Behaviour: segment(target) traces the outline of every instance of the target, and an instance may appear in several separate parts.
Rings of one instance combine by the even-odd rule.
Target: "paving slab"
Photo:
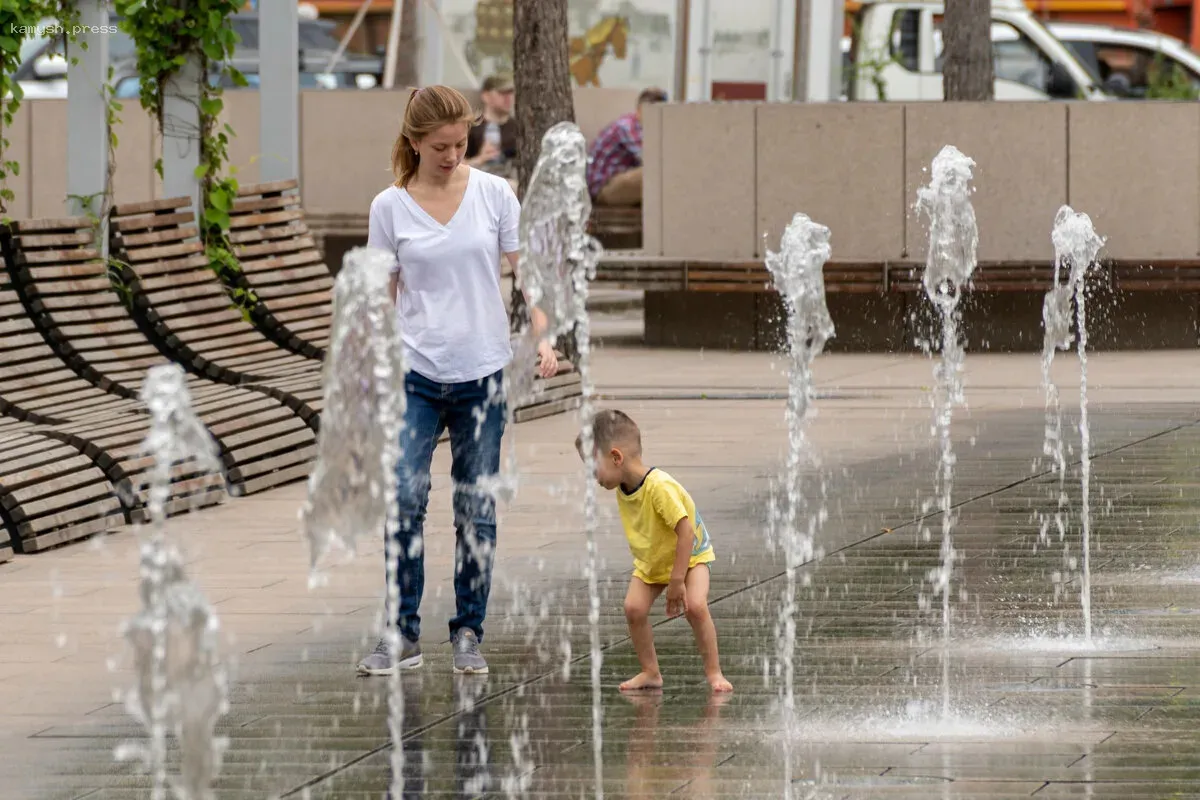
[[[656,616],[656,644],[668,686],[660,693],[625,698],[615,687],[638,669],[620,608],[631,565],[611,496],[597,508],[603,732],[599,772],[593,760],[582,474],[572,445],[579,420],[566,415],[521,425],[508,440],[521,480],[518,496],[502,510],[497,568],[484,644],[490,676],[453,676],[444,624],[453,611],[449,452],[438,452],[428,525],[425,666],[401,677],[405,714],[400,742],[405,797],[596,797],[596,774],[607,797],[1129,797],[1200,796],[1200,770],[1191,764],[1200,710],[1200,406],[1200,357],[1191,352],[1096,355],[1089,364],[1092,443],[1092,597],[1096,642],[1080,643],[1078,447],[1068,453],[1065,536],[1041,529],[1039,514],[1054,513],[1060,488],[1041,455],[1045,412],[1036,357],[967,356],[966,407],[955,412],[955,549],[950,640],[944,647],[940,604],[927,579],[940,560],[941,519],[931,510],[936,466],[929,401],[932,364],[922,356],[832,355],[819,359],[817,412],[808,423],[814,461],[804,475],[805,515],[823,509],[817,560],[801,569],[793,666],[796,714],[785,721],[777,631],[784,588],[782,558],[768,529],[769,511],[786,445],[784,363],[771,355],[607,349],[596,355],[594,372],[603,405],[626,409],[642,424],[649,459],[684,480],[702,506],[717,548],[710,601],[734,695],[714,701],[706,687],[687,622]],[[357,678],[352,665],[374,645],[382,599],[382,542],[366,535],[355,560],[330,571],[330,584],[311,590],[296,514],[306,489],[297,484],[170,520],[169,531],[188,552],[191,576],[216,606],[234,672],[229,709],[218,732],[231,740],[216,797],[381,798],[394,777],[386,680]],[[0,748],[0,795],[25,798],[149,798],[147,779],[112,757],[117,744],[144,736],[118,697],[133,681],[117,626],[137,610],[136,531],[126,531],[0,565]],[[1069,441],[1077,443],[1079,370],[1062,354],[1055,365]]]

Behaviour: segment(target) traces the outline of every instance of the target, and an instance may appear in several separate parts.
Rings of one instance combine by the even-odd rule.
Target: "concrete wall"
[[[644,246],[649,253],[680,257],[750,259],[776,248],[784,225],[799,211],[830,227],[835,260],[924,260],[926,222],[913,211],[917,190],[928,181],[931,158],[948,143],[976,160],[974,201],[980,229],[981,260],[1048,260],[1051,256],[1050,232],[1056,210],[1063,202],[1090,214],[1107,242],[1105,254],[1127,258],[1194,258],[1200,252],[1200,104],[1187,103],[776,104],[736,103],[674,104],[649,108],[645,120]],[[391,181],[390,154],[408,91],[306,91],[301,98],[301,186],[309,213],[365,215],[371,198]],[[8,183],[17,196],[8,213],[14,217],[62,215],[66,204],[66,101],[34,100],[23,103],[7,133],[10,157],[20,163],[22,172]],[[132,100],[122,110],[114,189],[119,203],[160,196],[160,184],[151,167],[161,148],[155,124]],[[228,150],[242,182],[259,180],[257,92],[227,92],[225,118],[238,133]],[[575,114],[588,137],[636,102],[634,90],[577,89]]]
[[[755,126],[756,108],[751,104],[685,104],[663,109],[660,188],[661,189],[662,247],[665,254],[699,258],[750,258],[755,255],[758,241],[755,194],[756,172]]]
[[[9,140],[9,146],[3,156],[4,160],[17,162],[16,175],[8,169],[7,187],[14,193],[14,199],[7,204],[7,215],[15,219],[32,217],[31,204],[32,196],[31,131],[31,103],[25,102],[14,114],[11,125],[5,127],[1,134]]]
[[[761,234],[766,234],[766,246],[777,251],[783,229],[799,211],[832,228],[831,244],[840,259],[901,258],[905,245],[905,164],[904,107],[886,104],[841,104],[833,105],[777,104],[759,106],[756,115],[757,170],[755,191],[758,256],[764,255]]]
[[[1136,115],[1124,110],[1125,103],[1116,103],[1111,110],[1103,107],[1111,104],[1081,104],[1071,108],[1072,122],[1069,130],[1070,154],[1070,192],[1073,207],[1090,215],[1100,234],[1107,236],[1106,252],[1116,257],[1142,258],[1194,257],[1200,253],[1200,116],[1196,103],[1130,103],[1141,110]]]
[[[390,91],[304,91],[301,97],[301,187],[306,208],[313,213],[365,214],[373,196],[391,182],[390,155],[410,89]],[[8,184],[16,196],[7,213],[13,218],[61,216],[65,213],[67,176],[67,100],[37,99],[23,102],[5,136],[11,141],[6,157],[20,163],[20,174],[9,179]],[[136,202],[161,197],[161,184],[152,168],[162,149],[156,125],[135,99],[123,101],[114,178],[115,202]],[[259,118],[258,91],[227,90],[220,124],[229,123],[237,134],[228,145],[230,160],[241,183],[254,183],[260,179]],[[574,105],[578,125],[590,141],[612,119],[636,107],[637,89],[577,88]],[[469,91],[467,96],[476,102],[478,92]]]
[[[928,246],[927,221],[912,210],[919,188],[929,183],[931,163],[945,145],[952,144],[975,161],[973,186],[978,190],[972,199],[979,230],[978,258],[984,261],[1015,259],[1052,260],[1054,252],[1050,236],[1055,213],[1067,200],[1067,104],[1059,103],[998,104],[931,104],[909,106],[905,112],[905,186],[903,196],[907,203],[906,254],[923,261]]]
[[[1108,241],[1104,254],[1125,258],[1195,258],[1200,249],[1200,104],[1160,102],[963,104],[929,103],[808,105],[744,103],[664,106],[647,129],[647,173],[644,218],[650,231],[646,250],[663,256],[715,258],[761,256],[764,245],[775,250],[784,226],[798,211],[831,228],[835,260],[925,260],[927,222],[913,210],[918,189],[928,183],[931,160],[948,143],[975,159],[973,202],[980,230],[979,258],[988,261],[1052,259],[1051,229],[1056,211],[1064,203],[1089,214]]]

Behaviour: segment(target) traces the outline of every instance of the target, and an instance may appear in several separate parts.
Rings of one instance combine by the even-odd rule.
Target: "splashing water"
[[[1075,301],[1077,350],[1080,368],[1080,413],[1079,430],[1081,438],[1081,529],[1082,567],[1080,596],[1086,642],[1092,642],[1090,556],[1090,428],[1088,414],[1087,379],[1086,279],[1088,272],[1096,268],[1098,254],[1105,240],[1096,233],[1089,216],[1064,205],[1056,215],[1052,236],[1056,262],[1056,277],[1060,266],[1069,269],[1068,286],[1070,295]],[[1069,301],[1062,301],[1066,311],[1065,317],[1069,326]]]
[[[406,366],[390,293],[389,270],[395,261],[391,253],[359,246],[347,253],[333,289],[331,332],[323,373],[324,404],[317,444],[317,458],[308,481],[308,494],[300,513],[301,526],[309,542],[311,559],[310,586],[324,582],[322,563],[334,552],[353,556],[357,551],[356,537],[384,532],[387,592],[385,638],[392,653],[400,652],[400,636],[396,623],[399,601],[399,584],[396,572],[399,523],[396,465],[401,455],[401,438],[406,402],[404,381]],[[404,797],[404,700],[398,669],[389,676],[389,728],[392,738],[391,797]]]
[[[359,247],[347,252],[332,293],[332,324],[323,377],[323,409],[316,459],[308,481],[308,494],[300,513],[301,524],[310,546],[312,585],[323,582],[322,564],[335,553],[356,554],[358,535],[377,536],[386,524],[395,504],[395,465],[399,455],[399,436],[405,407],[404,354],[396,328],[394,307],[388,295],[391,254]]]
[[[150,524],[140,528],[140,611],[123,625],[122,633],[133,649],[137,682],[126,694],[126,710],[146,728],[150,742],[120,744],[115,755],[120,761],[139,759],[152,776],[152,800],[164,800],[169,784],[179,800],[211,800],[226,741],[213,733],[218,719],[228,711],[227,674],[218,654],[219,620],[203,594],[187,577],[182,553],[165,535],[166,504],[170,496],[172,473],[184,462],[189,462],[188,471],[211,475],[223,473],[218,446],[193,412],[183,370],[176,364],[155,366],[148,371],[140,396],[150,412],[151,424],[141,450],[152,459],[148,505]],[[167,735],[175,736],[181,753],[178,777],[167,777]]]
[[[804,435],[805,418],[813,396],[812,362],[835,332],[827,307],[822,268],[831,255],[830,230],[798,212],[784,231],[778,253],[766,251],[766,266],[783,301],[787,315],[787,335],[789,362],[789,389],[787,411],[789,446],[786,471],[786,505],[781,509],[773,503],[772,524],[782,540],[786,563],[786,580],[780,624],[776,637],[783,673],[784,747],[790,748],[792,726],[795,720],[794,657],[796,633],[796,569],[813,558],[816,526],[824,522],[824,508],[811,517],[805,530],[801,529],[798,518],[803,500],[801,488],[803,458],[809,450]],[[785,752],[785,797],[791,798],[792,787],[790,752]]]
[[[929,574],[936,592],[941,593],[943,618],[943,714],[949,718],[949,683],[948,650],[950,631],[950,588],[954,562],[952,490],[955,458],[951,436],[953,410],[956,405],[964,405],[962,374],[965,356],[959,333],[960,312],[958,306],[964,288],[970,280],[977,261],[978,231],[973,207],[970,200],[974,161],[952,146],[946,145],[933,160],[931,183],[918,191],[917,209],[929,217],[929,245],[923,283],[926,294],[938,312],[941,324],[941,358],[934,366],[935,388],[933,398],[935,413],[935,430],[941,445],[939,474],[942,527],[941,565]]]
[[[588,282],[593,278],[602,247],[585,230],[592,209],[586,181],[587,150],[585,138],[576,124],[565,122],[552,126],[543,137],[541,152],[524,199],[520,223],[521,255],[517,274],[529,307],[541,309],[547,318],[547,336],[560,337],[574,334],[577,367],[582,383],[581,429],[585,487],[584,510],[588,555],[587,567],[591,661],[593,745],[596,798],[603,798],[602,711],[600,688],[601,653],[600,649],[595,466],[591,425],[594,391],[590,381],[590,329],[587,308]],[[528,327],[523,328],[515,352],[512,388],[520,395],[530,390],[537,343]]]

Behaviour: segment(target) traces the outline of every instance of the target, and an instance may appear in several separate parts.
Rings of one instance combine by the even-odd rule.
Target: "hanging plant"
[[[0,219],[7,219],[7,204],[15,199],[15,195],[7,185],[8,177],[19,175],[20,164],[8,156],[9,141],[6,134],[23,99],[23,91],[14,77],[21,63],[21,47],[28,40],[40,35],[60,36],[65,39],[71,63],[77,63],[77,58],[70,57],[69,44],[77,40],[74,34],[80,27],[80,14],[73,0],[0,0],[0,117]]]
[[[247,86],[246,78],[230,63],[239,38],[227,19],[242,9],[245,0],[115,0],[115,9],[122,18],[119,26],[131,36],[136,47],[141,105],[157,119],[160,135],[164,130],[164,106],[165,88],[192,58],[198,64],[200,79],[198,114],[199,164],[195,171],[201,190],[200,233],[211,269],[231,286],[241,268],[228,238],[230,214],[238,188],[236,178],[223,174],[228,162],[227,146],[234,131],[227,123],[218,129],[218,118],[223,108],[221,77],[238,86]],[[251,292],[233,292],[233,299],[246,316],[257,301]],[[161,179],[163,175],[162,158],[154,166]]]

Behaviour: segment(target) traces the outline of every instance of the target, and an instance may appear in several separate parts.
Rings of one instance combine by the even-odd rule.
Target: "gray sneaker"
[[[488,674],[488,664],[480,653],[478,640],[473,630],[463,627],[452,636],[452,641],[454,653],[453,660],[453,672],[461,674]]]
[[[419,643],[409,641],[406,637],[400,636],[401,650],[399,659],[394,658],[389,649],[386,639],[381,638],[373,652],[361,660],[357,666],[359,674],[368,675],[390,675],[397,669],[413,669],[421,666],[423,659]]]

